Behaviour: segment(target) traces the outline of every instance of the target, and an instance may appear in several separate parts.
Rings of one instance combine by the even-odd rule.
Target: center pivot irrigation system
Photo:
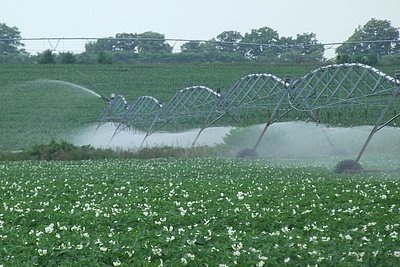
[[[178,91],[169,102],[162,103],[152,96],[142,96],[129,104],[122,95],[113,96],[108,99],[108,105],[101,115],[99,127],[105,123],[110,122],[118,124],[113,136],[122,131],[133,129],[139,129],[146,133],[142,145],[148,136],[164,128],[178,131],[188,126],[193,127],[201,127],[193,143],[194,146],[202,132],[212,125],[242,125],[246,121],[251,121],[255,117],[261,117],[265,125],[253,147],[241,152],[237,155],[244,157],[258,155],[256,151],[269,126],[278,121],[309,120],[330,125],[345,126],[374,125],[370,133],[355,160],[345,160],[336,165],[335,172],[356,172],[362,170],[359,161],[375,133],[388,125],[396,126],[400,116],[400,71],[396,71],[395,79],[370,66],[356,63],[330,65],[319,68],[294,81],[287,77],[282,79],[270,74],[250,74],[240,79],[223,92],[203,86],[191,86]],[[333,149],[333,144],[326,135]]]

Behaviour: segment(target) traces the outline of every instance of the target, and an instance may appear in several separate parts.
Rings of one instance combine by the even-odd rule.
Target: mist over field
[[[93,125],[82,129],[77,136],[73,138],[73,142],[78,145],[90,145],[99,148],[109,148],[129,150],[134,150],[139,149],[142,142],[146,134],[145,132],[134,129],[130,131],[120,132],[112,138],[117,126],[110,123],[108,123],[98,128],[96,132],[97,125]],[[158,132],[148,136],[143,144],[143,147],[154,147],[167,146],[182,147],[186,148],[191,147],[194,140],[200,129],[192,129],[184,132]],[[204,146],[212,146],[223,143],[223,137],[234,127],[211,127],[204,130],[197,143],[197,145]]]
[[[264,136],[257,150],[262,157],[303,158],[339,156],[353,157],[358,154],[373,126],[345,127],[330,127],[300,121],[298,122],[282,122],[271,125]],[[146,134],[137,130],[121,132],[112,138],[117,125],[105,124],[96,131],[96,124],[83,129],[71,140],[78,145],[89,145],[101,148],[116,148],[126,150],[135,150],[139,148]],[[231,127],[214,127],[206,128],[200,136],[196,146],[214,146],[220,144],[225,144],[233,155],[243,148],[253,148],[264,126],[263,124],[253,126],[241,128]],[[386,127],[375,134],[367,149],[366,154],[400,154],[400,128]],[[169,146],[190,148],[200,129],[192,129],[187,131],[176,133],[166,132],[154,133],[145,140],[143,147],[149,147]]]

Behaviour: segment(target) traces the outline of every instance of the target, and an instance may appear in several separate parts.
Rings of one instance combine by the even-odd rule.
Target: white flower
[[[368,242],[371,240],[369,239],[368,238],[364,236],[364,237],[361,238],[361,240]]]
[[[187,264],[187,260],[185,258],[181,258],[181,261],[183,265],[186,265]]]
[[[244,198],[244,193],[240,191],[237,193],[237,197],[239,200],[243,200]]]
[[[400,257],[400,251],[394,251],[394,257]]]
[[[396,239],[398,235],[399,234],[395,231],[394,231],[390,233],[391,238]]]
[[[119,259],[115,260],[117,261],[113,261],[113,266],[120,266],[121,265],[121,261],[120,263]]]
[[[352,240],[352,237],[349,235],[347,235],[343,237],[347,240]]]
[[[323,237],[321,238],[323,242],[327,242],[330,241],[330,237]]]
[[[184,216],[186,214],[187,210],[186,211],[183,207],[179,207],[179,209],[181,216]]]
[[[262,261],[258,262],[256,266],[259,267],[263,267],[265,264],[265,262],[261,260]]]
[[[83,245],[82,244],[78,244],[76,247],[76,249],[81,250],[83,249]]]
[[[152,252],[154,255],[161,256],[162,254],[162,249],[158,247],[154,247],[153,249],[152,247]]]
[[[100,247],[100,251],[105,252],[108,250],[107,247]]]
[[[37,238],[38,237],[39,237],[44,233],[40,231],[35,234]]]
[[[291,260],[290,259],[289,257],[285,259],[284,262],[287,263]]]
[[[42,256],[46,255],[47,253],[47,249],[39,249],[37,250],[39,255]]]
[[[51,223],[49,226],[45,227],[45,233],[52,233],[54,230],[54,223]]]
[[[176,239],[174,238],[176,237],[172,236],[170,237],[166,237],[166,242],[170,242]]]
[[[231,246],[233,250],[238,251],[243,248],[243,245],[240,241],[238,244],[234,244]]]
[[[187,253],[186,256],[192,260],[196,259],[195,258],[195,255],[190,253]]]

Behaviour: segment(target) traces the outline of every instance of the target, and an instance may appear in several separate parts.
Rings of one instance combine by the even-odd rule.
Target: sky
[[[206,40],[212,39],[224,31],[237,31],[244,35],[252,30],[267,26],[277,31],[279,36],[294,37],[298,34],[314,32],[320,43],[342,42],[347,40],[354,32],[357,27],[363,25],[373,18],[391,21],[392,27],[400,27],[400,0],[304,0],[300,1],[292,0],[143,0],[108,0],[1,0],[0,23],[4,23],[11,27],[15,26],[20,30],[22,38],[55,37],[114,37],[118,33],[142,33],[148,31],[152,31],[164,34],[166,38]],[[84,50],[85,41],[24,41],[26,50],[33,53],[49,49],[55,49],[60,52],[66,51],[79,52]],[[177,50],[182,43],[169,42]]]

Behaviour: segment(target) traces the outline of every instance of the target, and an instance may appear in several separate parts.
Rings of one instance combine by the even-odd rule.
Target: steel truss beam
[[[99,125],[98,123],[97,129],[101,126],[108,122],[119,123],[128,109],[129,109],[128,103],[124,97],[124,96],[120,95],[116,95],[116,96],[109,99],[108,104],[104,111],[102,113],[99,120]]]
[[[315,70],[295,81],[290,85],[287,93],[288,101],[293,110],[306,112],[311,118],[317,122],[327,123],[319,115],[319,111],[332,110],[358,112],[365,111],[365,115],[369,113],[372,118],[377,118],[374,123],[374,127],[363,146],[356,160],[358,162],[373,136],[378,131],[395,120],[400,117],[399,109],[400,101],[396,101],[400,93],[400,81],[393,78],[370,66],[354,63],[356,64],[339,64],[326,66]],[[278,103],[261,134],[254,148],[255,151],[267,129],[271,124],[280,119],[276,112],[285,100],[281,99]]]
[[[201,133],[207,128],[222,118],[227,115],[234,119],[234,123],[240,122],[240,115],[247,113],[254,116],[255,112],[265,111],[269,109],[272,109],[282,96],[286,89],[287,83],[281,79],[271,74],[264,73],[260,74],[252,74],[243,77],[237,81],[225,92],[221,96],[205,118],[205,119],[193,143],[193,147],[195,145]]]
[[[155,98],[151,96],[141,96],[134,101],[123,115],[121,118],[120,122],[115,131],[112,138],[117,134],[122,131],[130,130],[134,128],[134,129],[138,129],[146,132],[150,129],[151,123],[157,115],[162,107],[161,102]]]
[[[190,86],[192,87],[187,87],[177,92],[169,102],[163,106],[153,120],[142,143],[143,144],[147,137],[169,124],[173,126],[176,130],[180,130],[180,128],[184,123],[194,127],[199,124],[201,120],[205,117],[214,106],[220,96],[220,94],[208,87],[204,86]]]

